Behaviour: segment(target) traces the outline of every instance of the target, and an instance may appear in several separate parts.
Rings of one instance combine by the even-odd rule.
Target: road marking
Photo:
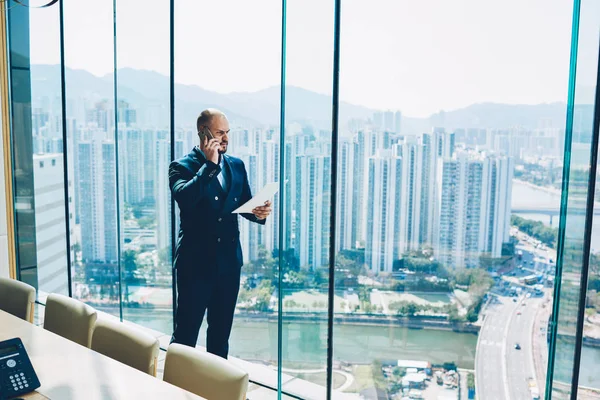
[[[510,394],[508,384],[508,376],[506,354],[507,356],[507,346],[508,334],[510,326],[516,307],[512,306],[510,310],[509,316],[505,325],[502,347],[501,356],[501,361],[503,377],[503,382],[505,393],[504,400],[510,400]]]

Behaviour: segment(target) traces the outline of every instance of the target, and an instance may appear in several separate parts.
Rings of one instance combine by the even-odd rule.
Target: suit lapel
[[[227,170],[228,168],[228,176],[229,180],[228,185],[228,190],[224,204],[223,209],[224,211],[228,211],[235,201],[234,193],[236,192],[236,186],[237,184],[236,175],[233,170],[233,166],[232,163],[227,156],[224,155],[224,165]]]

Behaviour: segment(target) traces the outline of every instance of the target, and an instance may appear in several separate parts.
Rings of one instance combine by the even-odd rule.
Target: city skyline
[[[489,253],[494,257],[500,257],[502,245],[508,238],[510,185],[512,181],[512,166],[500,173],[487,154],[471,151],[471,158],[483,158],[486,164],[478,184],[485,189],[477,204],[481,204],[481,222],[478,215],[462,216],[476,225],[464,228],[481,238],[466,238],[467,243],[456,247],[438,238],[438,233],[447,231],[440,218],[449,212],[444,188],[450,177],[441,172],[456,158],[457,134],[440,128],[416,136],[400,134],[402,118],[400,113],[376,113],[366,122],[371,126],[366,130],[358,130],[352,138],[342,139],[342,180],[337,200],[344,199],[337,223],[343,234],[336,250],[366,249],[367,267],[373,272],[391,272],[394,262],[409,252],[431,246],[439,259],[447,266],[476,266],[478,254]],[[328,231],[329,215],[329,191],[330,145],[327,132],[306,127],[286,138],[286,178],[295,183],[286,189],[285,227],[287,248],[294,248],[301,267],[318,268],[327,263],[330,240],[323,233]],[[99,101],[92,109],[84,108],[85,123],[71,123],[70,139],[77,145],[77,162],[74,168],[79,176],[75,191],[76,207],[75,214],[81,225],[94,227],[83,231],[83,261],[116,262],[115,246],[110,245],[117,237],[110,197],[105,195],[115,188],[110,180],[114,173],[114,123],[110,121],[110,105]],[[170,202],[163,173],[159,160],[166,166],[169,152],[168,132],[137,127],[139,113],[124,100],[118,102],[120,155],[128,154],[121,166],[121,201],[130,206],[142,205],[144,214],[153,218],[156,233],[146,233],[143,227],[137,231],[142,237],[151,234],[154,239],[140,242],[160,250],[168,247],[170,231]],[[230,139],[230,152],[246,161],[253,191],[267,183],[279,179],[279,146],[277,129],[236,129]],[[248,243],[258,243],[270,251],[278,247],[279,211],[261,231],[241,225],[242,247],[249,262],[255,260],[258,254]],[[501,130],[460,130],[460,154],[469,141],[481,141],[478,146],[510,155],[499,140],[506,133]],[[38,111],[35,140],[39,149],[44,146],[50,151],[57,148],[56,136],[45,127],[54,117]],[[195,131],[183,130],[176,134],[176,157],[181,157],[194,143]],[[135,239],[136,227],[126,226],[126,237]],[[502,198],[501,206],[493,205],[497,198]],[[559,142],[555,140],[546,144],[552,148]],[[495,179],[498,173],[504,177],[502,183]],[[459,230],[451,235],[464,236]],[[95,217],[89,213],[94,210],[99,214]],[[472,176],[468,188],[473,189]]]

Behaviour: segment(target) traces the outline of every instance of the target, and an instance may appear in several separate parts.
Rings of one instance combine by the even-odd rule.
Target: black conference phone
[[[15,338],[0,342],[0,399],[9,399],[33,391],[41,386],[21,339]]]

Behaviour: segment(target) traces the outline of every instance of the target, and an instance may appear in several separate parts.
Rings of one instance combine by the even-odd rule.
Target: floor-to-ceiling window
[[[350,375],[343,389],[370,398],[395,398],[404,395],[432,398],[466,398],[476,392],[481,399],[530,398],[544,387],[547,352],[545,330],[550,310],[556,249],[555,227],[558,222],[568,76],[572,5],[565,2],[505,2],[501,4],[439,1],[424,3],[377,1],[372,3],[344,2],[342,12],[342,61],[340,95],[342,102],[338,189],[343,203],[338,203],[336,286],[347,306],[334,330],[336,362],[340,371]]]
[[[115,108],[115,77],[114,70],[115,60],[113,26],[114,3],[102,2],[91,4],[65,0],[62,4],[63,9],[65,89],[67,140],[69,167],[69,195],[73,200],[73,219],[71,240],[73,244],[74,254],[71,270],[73,284],[72,291],[74,297],[116,316],[121,316],[120,294],[123,287],[120,277],[119,252],[120,246],[119,239],[122,235],[122,225],[118,219],[123,205],[122,196],[117,199],[117,168]]]
[[[69,263],[66,206],[72,211],[72,199],[65,203],[65,187],[71,183],[65,180],[65,160],[63,150],[63,131],[60,58],[61,52],[59,31],[60,19],[58,7],[31,9],[20,6],[8,8],[10,51],[10,88],[12,95],[13,168],[19,275],[20,279],[33,285],[38,289],[42,298],[46,292],[69,294],[68,267]]]
[[[289,0],[286,4],[285,69],[284,141],[282,173],[284,188],[282,210],[284,236],[281,245],[281,284],[280,288],[282,320],[280,344],[281,352],[282,390],[302,397],[326,398],[327,366],[329,290],[331,284],[329,275],[330,247],[335,244],[330,235],[332,168],[332,109],[334,30],[334,2]],[[307,20],[311,26],[307,30]]]
[[[111,118],[116,119],[116,142],[118,146],[118,156],[120,248],[120,264],[121,298],[124,319],[169,334],[172,326],[173,308],[171,260],[171,200],[168,184],[167,170],[171,160],[170,109],[170,35],[169,2],[159,1],[134,2],[130,1],[117,1],[115,12],[116,34],[115,55],[116,103],[110,107],[117,112]],[[140,19],[140,12],[143,7],[144,16]]]
[[[196,119],[201,110],[214,106],[227,114],[231,129],[228,153],[243,160],[254,193],[270,182],[282,182],[282,192],[273,199],[273,213],[264,227],[243,220],[239,231],[245,261],[229,352],[262,388],[252,387],[256,399],[274,390],[301,398],[398,398],[404,396],[431,398],[500,398],[570,397],[576,382],[580,395],[596,395],[600,389],[594,367],[598,362],[598,271],[590,180],[596,177],[589,165],[597,136],[598,9],[593,1],[511,1],[500,4],[437,1],[425,4],[378,0],[368,4],[354,1],[174,1],[82,3],[64,0],[48,8],[29,8],[11,1],[8,13],[11,76],[14,198],[19,278],[46,292],[68,293],[102,310],[156,331],[166,348],[173,325],[174,292],[171,251],[179,229],[179,215],[168,189],[167,165],[198,145]],[[339,89],[334,57],[339,49]],[[206,323],[197,344],[205,345]],[[341,31],[334,30],[336,17],[341,19]],[[546,384],[549,361],[552,385]]]
[[[598,140],[599,109],[598,84],[600,31],[600,10],[599,3],[586,1],[581,3],[581,13],[578,56],[578,64],[583,71],[576,76],[577,84],[575,90],[573,135],[579,138],[579,142],[589,141],[593,139]],[[590,248],[584,318],[581,330],[582,343],[578,381],[578,398],[592,398],[597,395],[600,385],[600,379],[593,366],[600,365],[600,239],[600,230],[597,207],[600,209],[598,175],[596,170],[596,184],[595,191],[591,193],[594,200],[593,207],[593,217],[589,239]],[[593,168],[598,168],[590,163]],[[574,165],[580,166],[578,162]]]
[[[217,108],[226,114],[230,128],[227,154],[241,159],[244,163],[252,193],[256,193],[266,184],[279,181],[280,121],[281,2],[275,0],[247,1],[230,0],[217,2],[180,0],[174,2],[174,78],[175,147],[175,159],[182,157],[200,144],[196,122],[201,111],[208,108]],[[279,224],[278,195],[273,200],[273,212],[264,226],[240,218],[240,240],[245,264],[242,269],[238,300],[230,342],[230,356],[262,365],[255,371],[254,379],[272,387],[277,387],[276,371],[278,364],[278,290]],[[207,321],[205,317],[198,339],[198,345],[206,346]],[[244,368],[246,363],[236,360]]]
[[[598,278],[598,248],[596,222],[597,205],[594,184],[596,178],[598,142],[598,126],[600,115],[597,90],[599,67],[598,63],[600,39],[600,9],[596,1],[575,1],[576,13],[574,17],[567,122],[564,174],[568,176],[563,187],[562,200],[563,217],[560,224],[560,244],[558,264],[561,270],[557,275],[556,290],[557,298],[553,308],[552,348],[550,368],[552,391],[548,394],[557,399],[595,398],[600,388],[597,371],[599,359],[598,342],[597,282]]]

